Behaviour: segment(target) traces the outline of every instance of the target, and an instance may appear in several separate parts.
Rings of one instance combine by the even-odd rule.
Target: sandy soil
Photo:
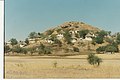
[[[103,61],[99,67],[96,67],[89,65],[86,59],[87,55],[72,56],[62,57],[58,57],[50,56],[52,57],[46,56],[5,56],[5,78],[9,79],[18,78],[22,79],[23,78],[120,78],[120,54],[101,54],[97,55],[103,59]],[[57,66],[55,69],[54,64],[56,62],[57,62]]]

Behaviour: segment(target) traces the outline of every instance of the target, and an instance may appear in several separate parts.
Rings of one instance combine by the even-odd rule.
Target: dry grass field
[[[89,64],[86,59],[87,55],[67,56],[65,57],[43,56],[5,56],[5,77],[6,79],[21,78],[19,79],[26,78],[120,78],[120,54],[118,53],[115,54],[98,54],[97,56],[101,57],[103,60],[103,61],[99,67],[95,67]],[[56,67],[55,69],[54,64],[56,62]]]

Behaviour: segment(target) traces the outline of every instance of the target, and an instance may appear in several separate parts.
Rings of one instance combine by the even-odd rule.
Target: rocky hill
[[[39,33],[33,32],[30,33],[28,38],[24,41],[22,41],[17,44],[12,44],[11,48],[15,48],[15,51],[17,50],[24,52],[24,50],[25,49],[21,50],[23,48],[27,48],[28,52],[31,53],[46,54],[55,55],[59,55],[63,54],[67,55],[68,54],[72,54],[72,55],[77,53],[78,54],[88,54],[88,52],[95,52],[96,54],[96,50],[102,52],[108,51],[109,53],[112,49],[114,53],[119,51],[119,45],[118,45],[120,42],[120,34],[113,35],[109,34],[112,32],[108,31],[105,31],[98,28],[82,22],[78,22],[72,21],[70,22],[66,22],[62,24],[57,26],[57,27],[49,29],[42,33],[38,32]],[[6,43],[8,47],[9,46],[15,41],[15,40],[16,39],[12,39],[12,41],[8,43]],[[7,51],[14,50],[14,49],[11,49]],[[17,49],[19,48],[20,46],[20,49]]]
[[[77,31],[82,30],[88,30],[96,32],[102,30],[98,28],[91,25],[87,24],[83,22],[80,22],[72,21],[70,22],[66,22],[62,24],[57,26],[57,27],[50,29],[49,30],[55,30],[55,31],[60,30],[79,30]],[[48,31],[48,29],[47,31],[44,32],[46,33]]]

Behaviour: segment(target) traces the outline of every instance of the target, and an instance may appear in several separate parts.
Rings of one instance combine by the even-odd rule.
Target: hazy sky
[[[29,33],[34,31],[37,32],[42,32],[50,28],[50,27],[54,27],[67,21],[81,21],[105,30],[115,32],[120,32],[120,0],[5,0],[5,33],[6,39],[7,41],[12,38],[16,38],[18,40],[23,40],[28,37],[28,35]]]

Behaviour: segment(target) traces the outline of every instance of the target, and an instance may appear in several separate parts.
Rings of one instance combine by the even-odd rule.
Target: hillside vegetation
[[[17,41],[17,39],[13,38],[11,38],[7,43],[6,41],[4,48],[5,46],[5,55],[62,55],[73,55],[84,54],[88,54],[88,52],[101,53],[99,54],[109,53],[113,54],[115,52],[119,52],[120,36],[120,34],[118,33],[112,35],[111,32],[112,31],[107,31],[99,29],[96,27],[94,27],[83,22],[78,22],[73,21],[69,22],[66,22],[54,28],[47,30],[44,32],[43,33],[39,32],[31,32],[28,36],[24,41]]]

